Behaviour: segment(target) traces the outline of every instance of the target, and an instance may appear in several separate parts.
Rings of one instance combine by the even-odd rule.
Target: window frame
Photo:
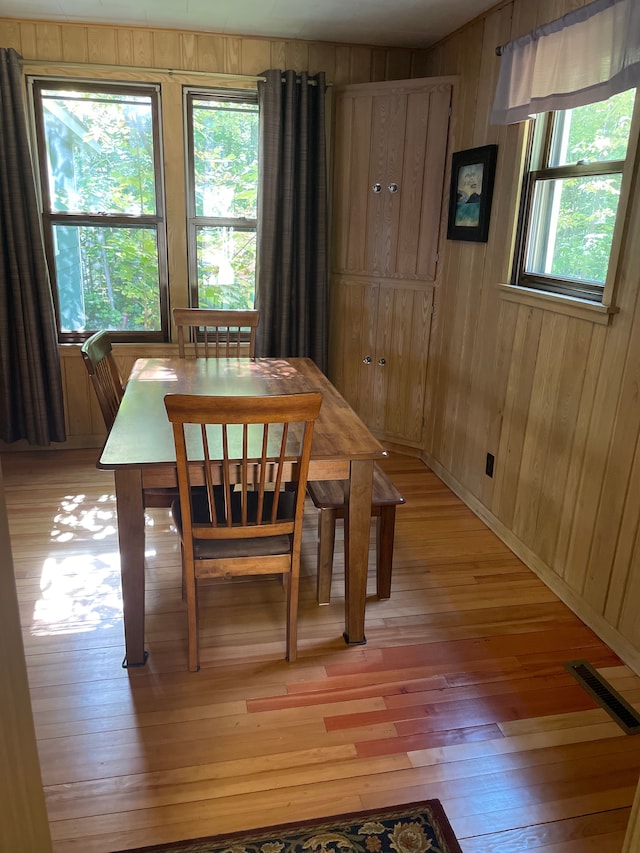
[[[218,217],[196,216],[195,161],[193,115],[193,101],[199,99],[208,99],[218,101],[227,101],[231,103],[245,103],[258,105],[258,89],[246,89],[211,87],[200,87],[185,85],[183,89],[183,106],[186,160],[187,247],[188,295],[190,307],[199,308],[199,292],[197,250],[197,236],[199,227],[228,227],[240,231],[254,231],[257,236],[258,218],[258,208],[255,219],[240,217]],[[254,288],[254,308],[257,282],[257,258],[256,261]]]
[[[510,280],[508,287],[533,296],[537,293],[546,298],[568,300],[598,309],[606,309],[612,312],[614,284],[617,277],[617,265],[624,226],[629,193],[630,175],[636,158],[640,109],[640,98],[636,90],[625,159],[553,166],[548,166],[552,143],[552,137],[558,113],[566,111],[553,111],[540,114],[529,122],[523,161],[523,172],[516,228]],[[601,285],[586,281],[567,279],[525,271],[535,187],[537,183],[551,180],[617,174],[621,175],[621,185],[605,282]],[[536,126],[543,122],[542,132],[536,136]],[[540,168],[531,168],[532,164],[540,164]]]
[[[59,343],[81,343],[100,329],[65,331],[61,329],[59,293],[56,274],[54,240],[54,224],[132,228],[154,228],[156,237],[158,274],[158,295],[160,315],[160,329],[152,331],[107,330],[114,342],[167,342],[169,338],[169,289],[167,224],[164,185],[162,134],[161,87],[159,83],[120,82],[94,79],[29,75],[27,79],[36,152],[38,184],[45,251],[51,282]],[[67,91],[74,89],[101,94],[125,94],[149,97],[151,102],[155,195],[156,213],[139,215],[103,213],[54,212],[52,208],[48,175],[47,146],[41,92],[54,90]]]

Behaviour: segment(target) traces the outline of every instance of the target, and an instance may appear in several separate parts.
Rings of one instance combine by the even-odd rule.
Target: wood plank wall
[[[497,7],[424,54],[415,72],[421,76],[460,75],[460,94],[454,114],[455,151],[497,142],[498,163],[489,240],[486,245],[446,241],[442,248],[443,275],[437,290],[427,386],[427,417],[423,444],[425,460],[572,608],[636,670],[640,673],[640,540],[638,530],[640,515],[640,326],[638,292],[640,277],[640,199],[635,172],[618,266],[616,302],[620,310],[607,325],[550,309],[549,304],[507,301],[496,284],[508,280],[524,140],[523,125],[499,128],[488,123],[499,62],[494,48],[583,4],[580,0],[515,0]],[[495,454],[494,477],[485,475],[486,453]]]
[[[170,290],[171,306],[188,305],[187,276],[181,87],[183,83],[247,87],[251,82],[219,78],[214,75],[256,75],[268,68],[286,68],[313,73],[324,71],[329,82],[337,85],[407,78],[413,76],[413,65],[419,52],[396,48],[248,37],[162,29],[60,23],[0,18],[0,46],[13,48],[25,59],[25,71],[32,73],[90,77],[94,79],[128,79],[160,82],[162,89]],[[77,346],[61,346],[68,447],[100,446],[104,436],[104,428]],[[125,377],[137,356],[171,354],[173,345],[115,347],[116,356]],[[57,66],[59,62],[88,64],[87,71]],[[180,69],[180,74],[157,74],[154,69]],[[92,66],[109,65],[121,66],[123,70],[110,71]],[[28,60],[47,61],[47,66],[29,66]],[[18,443],[8,449],[27,449],[26,443]],[[201,72],[211,72],[210,80]]]
[[[24,853],[50,853],[52,848],[41,778],[24,652],[4,492],[3,472],[0,466],[0,595],[0,681],[2,688],[0,695],[0,752],[3,769],[0,775],[0,849],[20,851]]]
[[[14,48],[26,61],[30,59],[139,67],[144,68],[170,68],[188,71],[238,75],[256,75],[269,68],[286,68],[313,73],[325,71],[328,81],[337,84],[356,83],[412,77],[412,63],[419,52],[398,48],[380,48],[369,46],[253,37],[164,29],[66,23],[0,18],[0,46]]]

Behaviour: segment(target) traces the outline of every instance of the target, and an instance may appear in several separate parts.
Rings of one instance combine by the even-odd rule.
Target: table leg
[[[145,522],[141,472],[137,469],[120,468],[115,471],[118,533],[120,557],[125,643],[125,657],[123,663],[124,668],[142,666],[146,663],[147,655],[144,648],[145,588],[144,561],[145,537]]]
[[[380,513],[377,519],[376,530],[376,590],[378,599],[389,599],[391,595],[391,585],[395,530],[396,505],[380,506]]]
[[[317,605],[329,604],[331,591],[334,553],[335,549],[336,516],[336,510],[331,508],[322,508],[318,514],[318,538],[317,561]]]
[[[373,460],[352,460],[350,476],[347,488],[347,496],[348,502],[346,510],[348,521],[345,525],[345,628],[344,639],[349,644],[366,644],[364,629],[371,512],[373,469]]]

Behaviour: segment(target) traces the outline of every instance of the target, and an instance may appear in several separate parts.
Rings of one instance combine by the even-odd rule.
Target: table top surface
[[[291,359],[177,358],[139,358],[133,367],[117,416],[103,448],[98,467],[106,469],[133,467],[175,465],[175,453],[172,429],[167,417],[164,402],[165,395],[174,393],[214,396],[264,396],[311,391],[321,391],[323,398],[320,414],[315,426],[312,450],[312,460],[337,460],[377,459],[385,455],[385,450],[327,378],[310,359]]]

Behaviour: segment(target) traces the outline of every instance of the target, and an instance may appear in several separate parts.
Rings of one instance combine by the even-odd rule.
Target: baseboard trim
[[[388,441],[384,437],[380,437],[379,439],[387,451],[415,458],[422,460],[422,452],[420,448],[392,442]]]
[[[97,435],[88,434],[69,437],[66,442],[57,442],[47,446],[33,445],[29,444],[26,440],[22,440],[11,443],[0,441],[0,452],[4,453],[25,452],[34,452],[82,449],[100,449],[103,445],[105,441],[105,435]]]

